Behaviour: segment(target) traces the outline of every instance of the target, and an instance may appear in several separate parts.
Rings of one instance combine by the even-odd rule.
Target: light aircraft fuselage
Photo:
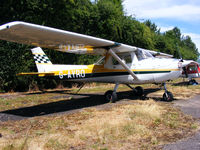
[[[104,57],[99,63],[90,65],[58,65],[52,64],[48,58],[41,49],[35,47],[32,51],[39,72],[39,76],[47,76],[55,79],[62,80],[76,81],[85,82],[94,82],[115,83],[119,83],[119,84],[123,83],[130,84],[135,83],[139,84],[148,83],[161,83],[170,80],[174,79],[180,76],[182,71],[179,60],[170,58],[158,58],[154,57],[147,51],[140,50],[139,49],[140,53],[131,52],[119,55],[123,62],[127,64],[127,65],[135,75],[137,75],[138,80],[134,80],[134,78],[109,54]],[[25,73],[20,74],[25,76]],[[41,59],[43,56],[43,60]],[[44,73],[48,72],[48,74]]]

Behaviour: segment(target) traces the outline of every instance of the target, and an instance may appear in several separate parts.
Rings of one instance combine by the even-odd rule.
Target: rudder
[[[36,47],[36,48],[31,49],[33,56],[34,54],[34,59],[39,73],[40,72],[45,72],[49,71],[49,69],[51,65],[53,65],[52,63],[44,52],[40,47]],[[49,64],[50,66],[48,66]]]

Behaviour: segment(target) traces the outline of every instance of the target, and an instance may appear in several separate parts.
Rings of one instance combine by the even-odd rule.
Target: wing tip
[[[0,26],[0,30],[8,29],[15,25],[26,24],[25,22],[21,21],[11,21],[13,22],[9,22],[5,24],[1,25]]]

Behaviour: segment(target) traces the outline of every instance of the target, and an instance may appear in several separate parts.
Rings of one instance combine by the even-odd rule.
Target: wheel
[[[138,96],[142,96],[144,93],[144,89],[140,86],[138,86],[135,88],[136,92],[137,97]]]
[[[163,100],[167,102],[169,102],[173,100],[173,94],[170,92],[168,91],[164,93],[163,96]]]
[[[189,81],[188,84],[189,85],[198,85],[198,82],[194,79],[193,79]]]
[[[117,99],[117,94],[111,90],[108,91],[104,94],[106,102],[109,102],[114,103]]]
[[[194,80],[190,80],[188,83],[188,85],[193,85],[194,84]]]

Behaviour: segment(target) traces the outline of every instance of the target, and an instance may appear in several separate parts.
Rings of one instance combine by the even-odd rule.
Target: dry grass
[[[195,122],[191,117],[185,116],[180,112],[167,104],[159,103],[150,100],[148,101],[142,101],[130,102],[130,104],[123,105],[115,104],[115,106],[108,110],[85,109],[81,112],[69,115],[63,115],[48,117],[40,117],[14,122],[6,122],[0,124],[0,132],[3,136],[0,140],[0,148],[6,150],[31,149],[44,149],[48,150],[63,149],[126,149],[151,149],[158,145],[167,143],[176,140],[185,136],[196,130],[198,125]]]
[[[191,134],[198,129],[199,124],[194,120],[191,117],[183,115],[179,110],[172,107],[170,103],[160,103],[151,99],[147,101],[135,100],[120,104],[105,104],[109,106],[105,109],[84,109],[77,113],[45,117],[36,117],[29,119],[14,122],[12,121],[4,122],[0,123],[0,132],[2,136],[0,139],[0,149],[7,150],[31,150],[42,149],[49,150],[72,149],[155,149],[159,145],[165,144],[187,136]],[[2,95],[0,97],[0,111],[16,108],[32,106],[55,101],[66,100],[70,100],[72,97],[64,97],[69,93],[64,90],[62,94],[63,97],[59,97],[60,93],[49,93],[29,95],[6,96]],[[186,99],[196,94],[200,93],[200,86],[178,86],[168,85],[168,90],[172,91],[176,99]],[[89,84],[81,90],[81,93],[95,93],[99,92],[102,93],[109,89],[113,89],[113,85],[109,84]],[[163,92],[162,90],[146,95],[152,97],[162,97]],[[145,88],[157,88],[158,86],[150,84],[142,86]],[[130,90],[125,86],[120,86],[119,91]],[[73,88],[71,92],[76,92],[77,88]]]

